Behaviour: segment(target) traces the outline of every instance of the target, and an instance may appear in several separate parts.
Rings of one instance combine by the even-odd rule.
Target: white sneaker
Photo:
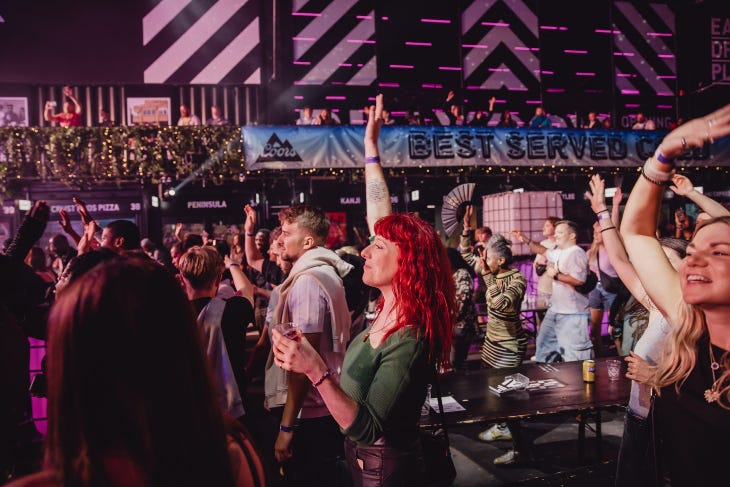
[[[494,424],[493,426],[479,434],[478,437],[481,441],[488,442],[496,441],[501,440],[512,440],[512,436],[510,431],[507,426],[501,428],[500,424]]]
[[[511,449],[504,454],[494,459],[493,463],[494,465],[503,466],[514,465],[522,462],[522,459],[519,453],[513,449]]]

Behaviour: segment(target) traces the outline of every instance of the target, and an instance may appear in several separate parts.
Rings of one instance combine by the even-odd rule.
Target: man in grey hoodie
[[[303,334],[325,360],[333,376],[338,381],[349,335],[351,322],[342,279],[353,267],[323,246],[329,231],[329,220],[320,209],[305,205],[299,205],[284,209],[278,214],[283,231],[277,241],[282,259],[293,263],[289,277],[277,288],[271,326],[286,322],[295,322]],[[275,450],[276,459],[283,463],[288,484],[333,486],[340,485],[340,461],[344,458],[342,434],[319,394],[304,374],[287,373],[278,375],[267,372],[265,387],[268,406],[275,406],[286,395]],[[276,367],[270,355],[267,368]]]

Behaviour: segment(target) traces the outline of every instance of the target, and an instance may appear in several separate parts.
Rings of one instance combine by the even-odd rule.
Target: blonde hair
[[[193,246],[181,257],[178,266],[180,272],[183,277],[189,281],[191,286],[195,289],[199,289],[213,284],[218,277],[221,276],[225,268],[224,261],[220,254],[215,248],[208,246]]]
[[[678,393],[696,365],[698,356],[697,343],[707,332],[707,325],[703,311],[697,307],[683,301],[679,304],[678,323],[672,323],[672,332],[669,338],[665,343],[664,353],[658,365],[655,377],[655,387],[659,388],[674,384]],[[717,403],[725,409],[730,409],[730,352],[725,352],[719,360],[723,372],[718,379],[720,396]],[[719,222],[730,226],[730,217],[720,217],[702,222],[695,231],[695,236],[698,230],[710,224]],[[698,353],[710,353],[702,350]]]

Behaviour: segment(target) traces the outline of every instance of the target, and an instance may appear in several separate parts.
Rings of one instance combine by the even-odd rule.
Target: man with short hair
[[[221,116],[220,106],[214,105],[211,108],[211,118],[207,119],[206,125],[211,126],[222,126],[229,125],[229,120]]]
[[[531,240],[523,233],[519,231],[512,232],[516,238],[529,245],[531,252],[545,255],[548,260],[546,274],[554,280],[550,305],[540,327],[536,340],[536,361],[541,362],[586,360],[592,357],[592,345],[588,332],[589,316],[587,295],[582,294],[576,290],[576,286],[580,286],[586,281],[588,274],[588,258],[586,252],[577,245],[577,224],[568,220],[560,220],[555,227],[555,240],[556,248],[550,250]]]
[[[136,224],[130,221],[121,219],[112,221],[102,230],[101,241],[101,247],[109,249],[119,253],[124,253],[130,251],[141,251],[140,240],[140,231]]]
[[[276,301],[271,325],[294,321],[306,338],[324,359],[335,380],[339,380],[342,363],[350,333],[351,320],[342,279],[353,268],[324,246],[329,230],[330,222],[322,210],[306,205],[299,205],[284,209],[279,214],[281,233],[278,239],[280,258],[293,264],[290,274],[271,299]],[[275,455],[280,462],[288,460],[284,467],[287,480],[296,485],[340,485],[339,463],[343,457],[343,436],[319,394],[304,374],[289,373],[284,384],[277,380],[271,366],[274,355],[270,353],[265,384],[267,405],[271,408],[281,404],[285,393],[279,434],[275,446]]]
[[[253,321],[253,309],[250,299],[240,296],[234,296],[225,300],[216,296],[225,266],[223,259],[218,251],[210,246],[193,246],[180,258],[178,266],[185,291],[197,314],[197,320],[202,332],[204,346],[213,371],[214,379],[218,400],[224,411],[237,418],[243,416],[244,412],[241,392],[245,386],[245,367],[246,363],[245,348],[246,340],[245,331],[249,323]]]

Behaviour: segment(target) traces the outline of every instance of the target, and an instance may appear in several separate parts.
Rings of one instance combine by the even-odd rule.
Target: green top
[[[344,434],[359,444],[370,445],[384,437],[389,446],[405,448],[418,437],[418,424],[421,408],[425,400],[426,386],[432,376],[432,366],[428,364],[428,341],[416,337],[413,328],[407,327],[392,334],[374,350],[365,336],[369,329],[362,332],[352,340],[344,359],[340,381],[340,387],[359,404],[357,415],[349,428],[343,430]]]

